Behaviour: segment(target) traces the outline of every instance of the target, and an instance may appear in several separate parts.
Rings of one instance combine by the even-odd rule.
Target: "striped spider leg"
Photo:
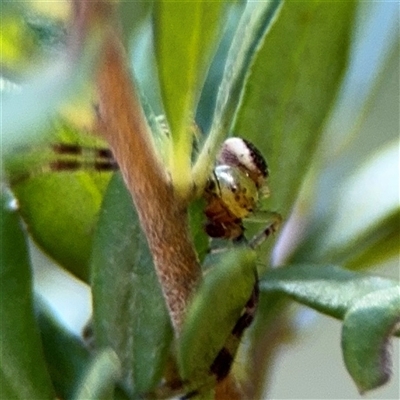
[[[242,338],[247,328],[249,328],[255,317],[259,301],[259,289],[257,272],[255,270],[256,278],[256,282],[253,288],[252,292],[243,309],[240,317],[235,324],[231,332],[230,337],[227,341],[230,345],[229,346],[225,346],[219,351],[210,368],[210,374],[214,376],[215,382],[222,382],[229,374],[233,364],[236,354]],[[281,217],[277,212],[270,216],[274,218],[257,234],[249,241],[245,241],[245,244],[252,249],[256,250],[266,239],[277,231],[281,223]],[[188,399],[200,393],[196,390],[185,395],[182,399]],[[216,251],[225,251],[224,249]]]
[[[58,143],[51,146],[54,153],[60,156],[73,156],[69,159],[65,158],[66,159],[59,158],[49,164],[52,171],[72,171],[82,169],[92,169],[96,171],[114,171],[119,169],[118,165],[112,154],[111,150],[106,148],[98,148],[84,147],[74,144]]]
[[[31,178],[52,172],[62,172],[91,171],[106,172],[118,170],[118,165],[112,154],[111,150],[107,148],[99,148],[70,143],[54,143],[41,148],[40,152],[48,154],[46,158],[43,158],[43,162],[29,170],[24,169],[11,172],[9,178],[11,185],[16,185],[25,181]],[[26,154],[39,151],[36,149],[23,149],[18,150],[18,154]]]
[[[30,146],[22,146],[14,150],[11,157],[11,161],[8,175],[9,181],[12,185],[18,184],[34,177],[53,172],[75,172],[80,171],[95,172],[111,172],[119,169],[118,163],[114,158],[111,150],[103,145],[104,141],[100,141],[94,134],[93,139],[82,138],[85,144],[80,144],[70,141],[75,139],[80,141],[82,134],[72,131],[73,134],[68,136],[70,142],[57,142],[55,143]],[[169,139],[170,133],[169,127],[164,115],[159,115],[148,121],[156,133],[154,136],[158,148],[162,148],[166,141]],[[191,126],[191,131],[196,141],[200,135],[200,130],[194,122]],[[33,167],[27,168],[26,158]],[[68,133],[69,127],[65,128]],[[17,161],[15,163],[14,156]]]

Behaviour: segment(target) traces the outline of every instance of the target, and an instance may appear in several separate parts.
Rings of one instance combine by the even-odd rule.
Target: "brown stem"
[[[155,266],[175,331],[179,335],[189,300],[201,277],[201,272],[193,246],[188,233],[186,204],[176,198],[168,176],[155,151],[148,126],[131,78],[124,50],[118,35],[110,27],[105,42],[96,83],[99,96],[99,111],[103,133],[110,146],[119,165],[126,184],[136,206],[141,224],[153,256]]]

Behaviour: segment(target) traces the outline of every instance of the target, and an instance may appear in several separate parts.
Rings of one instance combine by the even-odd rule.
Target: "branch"
[[[184,318],[186,309],[193,292],[201,278],[201,270],[189,235],[187,221],[187,205],[182,203],[175,195],[167,173],[154,148],[149,128],[131,78],[124,50],[119,37],[109,22],[106,29],[104,46],[96,83],[99,97],[99,113],[101,120],[102,134],[109,144],[118,163],[127,187],[131,194],[137,210],[142,228],[146,236],[153,257],[156,270],[176,334],[179,334]],[[91,6],[104,8],[106,3],[99,2]]]

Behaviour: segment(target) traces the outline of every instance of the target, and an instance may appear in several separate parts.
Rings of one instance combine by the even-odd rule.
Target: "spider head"
[[[259,191],[260,197],[269,197],[269,190],[266,184],[266,181],[268,177],[268,168],[265,160],[261,153],[253,144],[246,140],[238,137],[232,137],[225,140],[217,157],[217,165],[228,165],[232,167],[238,168],[248,176],[254,183]]]

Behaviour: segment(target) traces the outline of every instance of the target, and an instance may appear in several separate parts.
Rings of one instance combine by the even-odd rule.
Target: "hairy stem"
[[[116,30],[108,26],[98,72],[96,82],[99,98],[99,114],[102,133],[109,144],[120,167],[124,180],[136,206],[140,221],[154,259],[154,263],[176,334],[180,332],[188,303],[201,277],[201,272],[197,257],[188,233],[187,218],[187,205],[177,198],[166,171],[155,151],[150,132],[129,71],[124,49]],[[100,3],[103,8],[105,3]],[[98,3],[91,6],[96,7]]]

